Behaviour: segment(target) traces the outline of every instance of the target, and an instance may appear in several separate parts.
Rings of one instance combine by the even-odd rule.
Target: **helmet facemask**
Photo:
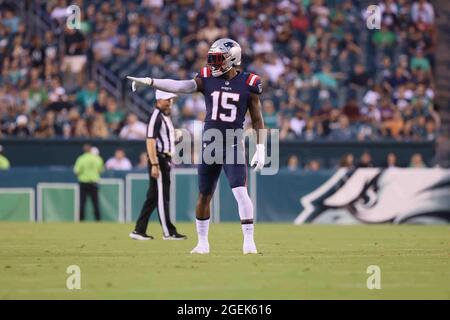
[[[211,70],[213,77],[217,77],[222,75],[227,72],[231,69],[233,65],[231,61],[231,56],[226,57],[226,54],[221,52],[208,52],[207,61],[207,65]]]

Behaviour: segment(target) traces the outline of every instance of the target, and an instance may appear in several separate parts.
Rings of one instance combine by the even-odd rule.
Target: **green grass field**
[[[149,233],[157,237],[152,241],[133,241],[127,237],[133,226],[124,224],[64,224],[0,223],[0,299],[266,299],[450,299],[450,228],[446,226],[297,226],[282,224],[257,224],[256,239],[260,255],[243,256],[241,252],[242,236],[239,224],[212,224],[210,230],[211,255],[203,256],[188,254],[196,243],[195,224],[178,224],[179,231],[187,234],[189,239],[185,241],[162,241],[160,227],[152,223]],[[81,290],[67,290],[66,285],[68,265],[78,265],[81,269]],[[368,290],[365,284],[369,276],[366,272],[368,265],[378,265],[381,269],[381,290]]]

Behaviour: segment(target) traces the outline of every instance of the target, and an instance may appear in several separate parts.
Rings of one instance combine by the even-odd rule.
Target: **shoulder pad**
[[[261,79],[258,75],[251,73],[249,73],[246,80],[246,84],[250,87],[251,91],[258,94],[262,93],[262,86]]]

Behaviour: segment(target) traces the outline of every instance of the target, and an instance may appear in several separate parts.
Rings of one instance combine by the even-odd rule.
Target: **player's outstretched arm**
[[[256,130],[257,136],[256,141],[257,139],[256,151],[251,161],[251,167],[255,166],[255,171],[259,171],[264,167],[265,161],[265,139],[264,135],[260,130],[264,129],[264,121],[262,115],[261,109],[261,105],[259,97],[257,94],[251,93],[249,101],[249,110],[253,128]]]
[[[177,93],[192,93],[198,91],[197,79],[187,80],[158,79],[147,77],[142,78],[127,76],[127,79],[132,80],[132,92],[136,91],[136,86],[137,84],[150,86],[163,91]]]

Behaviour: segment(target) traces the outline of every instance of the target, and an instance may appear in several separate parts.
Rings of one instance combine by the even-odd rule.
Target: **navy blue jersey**
[[[248,109],[248,101],[251,93],[262,94],[262,86],[260,76],[246,72],[240,72],[233,78],[229,80],[219,77],[212,77],[209,69],[204,67],[198,76],[202,79],[203,85],[202,93],[204,94],[206,106],[206,113],[204,129],[213,128],[221,130],[226,129],[236,129],[243,128],[246,113]]]

